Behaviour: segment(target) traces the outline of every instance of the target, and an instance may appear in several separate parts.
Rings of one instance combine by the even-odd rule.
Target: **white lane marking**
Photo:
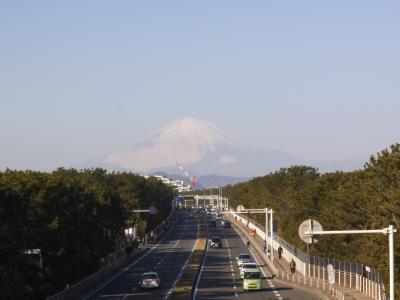
[[[250,253],[251,253],[255,260],[258,265],[259,265],[262,272],[265,278],[267,277],[265,272],[261,266],[261,265],[251,249],[248,249]],[[241,238],[244,244],[246,245],[246,243],[242,236],[240,234],[237,230],[238,229],[234,228],[235,230]]]
[[[199,275],[196,282],[195,289],[193,295],[192,300],[195,300],[196,298],[198,287],[205,263],[207,258],[208,246],[207,242],[208,240],[208,227],[206,227],[207,229],[207,233],[205,249],[204,259],[202,265],[201,264]]]
[[[179,272],[178,276],[170,289],[167,294],[163,299],[163,300],[167,300],[170,296],[173,290],[175,290],[176,286],[176,285],[181,277],[189,261],[192,256],[196,246],[198,242],[199,234],[199,224],[197,224],[197,235],[196,240],[193,246],[192,250],[185,263],[181,269],[180,274]]]
[[[153,267],[153,271],[156,270],[159,265],[163,262],[163,258]],[[178,244],[181,240],[182,233],[179,238],[176,242],[173,247],[174,250]],[[169,253],[168,252],[165,256],[165,259],[168,255],[169,257]]]
[[[143,292],[141,293],[127,294],[121,299],[123,300],[127,299],[128,296],[139,296],[150,295],[150,293],[148,292]],[[108,298],[106,297],[115,298],[115,296],[122,296],[122,293],[121,295],[117,294],[112,294],[114,295],[105,295],[101,297],[104,298]]]
[[[156,248],[160,246],[163,241],[169,236],[172,231],[173,228],[175,228],[175,224],[169,231],[162,239],[162,240],[141,256],[133,262],[126,268],[119,272],[97,288],[92,291],[89,295],[85,296],[82,300],[86,300],[93,296],[95,294],[109,284],[123,273],[127,271],[156,249]]]
[[[268,281],[267,281],[270,286],[273,290],[272,292],[278,297],[282,297],[281,296],[278,291],[277,291],[275,287],[269,279]],[[244,240],[242,236],[236,228],[234,228],[237,233],[245,245],[246,245],[246,241]],[[256,257],[252,251],[251,249],[248,249],[253,256],[257,264],[261,266],[258,261]],[[265,272],[264,271],[262,267],[260,267],[261,270],[265,278],[266,277],[267,277]]]
[[[224,236],[227,247],[228,250],[230,263],[232,274],[233,287],[235,291],[235,297],[238,297],[238,294],[236,290],[237,290],[235,278],[233,271],[233,265],[231,253],[228,240],[226,237],[225,232],[226,231],[222,230],[223,236]]]

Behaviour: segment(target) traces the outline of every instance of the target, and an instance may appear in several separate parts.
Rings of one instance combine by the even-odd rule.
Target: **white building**
[[[190,185],[185,185],[183,181],[181,180],[177,180],[171,179],[161,175],[154,175],[153,177],[163,182],[163,183],[172,187],[179,192],[191,191],[192,189]],[[142,175],[143,177],[148,178],[151,176],[148,175]]]

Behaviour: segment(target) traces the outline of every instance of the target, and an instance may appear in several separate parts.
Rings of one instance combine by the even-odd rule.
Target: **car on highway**
[[[227,220],[223,218],[223,219],[220,220],[221,225],[224,226],[225,222],[229,221]]]
[[[222,220],[224,216],[222,215],[224,214],[219,213],[216,218],[218,220]]]
[[[212,248],[222,248],[222,241],[220,237],[214,236],[209,239],[209,247]]]
[[[160,288],[160,279],[157,273],[155,272],[145,272],[147,273],[143,273],[142,278],[140,283],[140,287],[143,289],[158,288]]]
[[[245,270],[250,269],[258,269],[258,265],[255,263],[246,263],[242,264],[242,265],[240,269],[240,278],[243,279],[244,273]]]
[[[262,287],[261,272],[259,268],[254,268],[256,269],[247,268],[249,269],[245,269],[243,276],[243,291],[245,292],[249,290],[261,290]]]
[[[250,254],[246,253],[242,253],[238,256],[240,257],[236,257],[237,263],[237,265],[240,269],[241,267],[244,263],[250,263],[254,262]]]
[[[231,223],[230,222],[226,220],[223,225],[225,229],[226,228],[231,228]]]

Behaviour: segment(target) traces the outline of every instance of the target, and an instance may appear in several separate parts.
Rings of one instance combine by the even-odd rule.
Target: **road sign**
[[[322,225],[318,222],[314,220],[310,219],[301,223],[298,230],[300,238],[306,243],[310,244],[311,243],[317,242],[319,240],[319,236],[317,235],[311,236],[306,234],[307,231],[323,231]]]
[[[334,269],[332,264],[328,264],[327,267],[328,276],[328,280],[331,286],[332,285],[335,283],[335,274]]]
[[[239,205],[238,207],[237,205],[237,212],[240,212],[245,210],[244,206],[243,205]]]
[[[153,205],[149,207],[148,212],[151,214],[156,214],[157,212],[157,208]]]

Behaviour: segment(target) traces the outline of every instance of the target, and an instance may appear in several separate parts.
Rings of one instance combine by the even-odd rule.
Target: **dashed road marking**
[[[192,256],[196,246],[199,239],[200,227],[198,223],[197,225],[197,236],[192,249],[191,252],[187,258],[176,279],[166,295],[163,299],[164,300],[168,299],[173,291],[175,290],[176,285],[180,279],[189,261]]]
[[[273,281],[267,280],[268,285],[272,288],[272,292],[273,292],[275,296],[280,297],[282,297],[281,296],[277,290],[272,282]],[[246,242],[236,228],[234,228],[237,233],[245,245],[246,245]],[[257,264],[261,266],[258,261],[257,258],[251,250],[250,248],[249,250],[250,252],[254,258]],[[266,277],[267,277],[265,272],[264,272],[263,268],[260,268],[265,278]]]
[[[165,239],[169,236],[175,226],[174,226],[172,227],[171,227],[167,234],[155,245],[153,246],[146,252],[125,268],[123,269],[108,280],[93,290],[87,295],[83,298],[81,299],[85,300],[90,298],[94,295],[113,281],[117,278],[123,273],[127,271],[146,257],[162,244]]]
[[[229,249],[229,244],[228,240],[225,235],[225,231],[223,229],[222,231],[223,235],[227,246],[229,258],[232,275],[233,287],[235,291],[234,293],[235,297],[239,297],[239,296],[236,290],[237,290],[237,288],[235,278],[233,267],[232,257],[230,247]]]

